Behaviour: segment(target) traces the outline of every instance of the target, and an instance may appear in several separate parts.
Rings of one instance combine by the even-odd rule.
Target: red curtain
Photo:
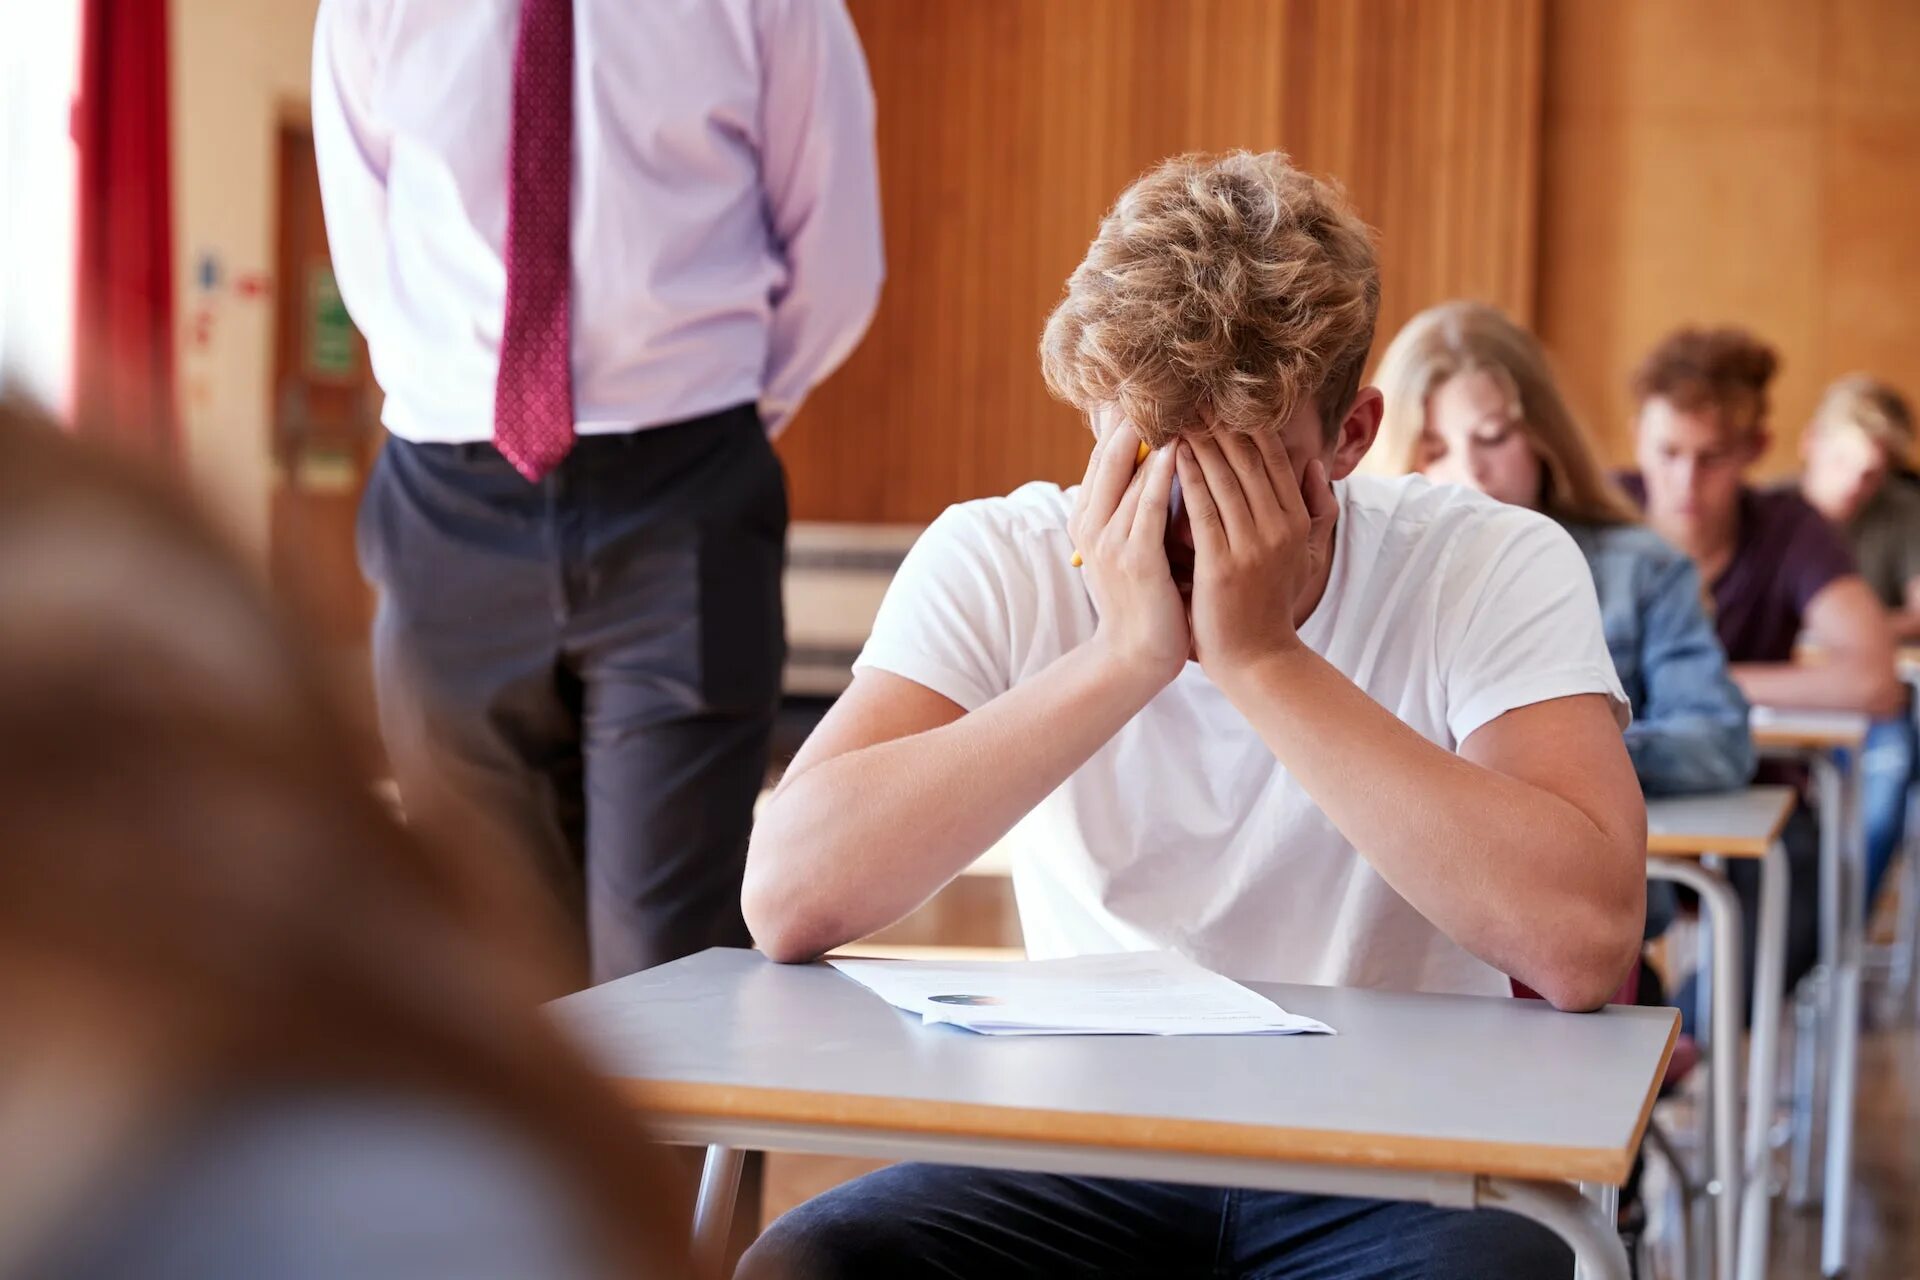
[[[178,434],[174,386],[172,221],[171,216],[167,0],[86,0],[82,18],[80,76],[73,120],[79,173],[75,360],[73,394],[75,428],[82,434],[108,438],[135,451],[166,459],[174,455]]]

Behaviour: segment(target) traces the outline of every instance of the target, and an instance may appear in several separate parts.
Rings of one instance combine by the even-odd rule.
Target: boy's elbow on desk
[[[820,958],[829,948],[807,945],[798,933],[769,930],[750,925],[755,947],[770,960],[778,964],[807,964]]]
[[[1644,914],[1644,902],[1636,913],[1598,911],[1586,928],[1564,930],[1554,942],[1550,953],[1540,957],[1539,973],[1521,979],[1557,1009],[1570,1012],[1588,1012],[1599,1008],[1611,1000],[1639,957]]]
[[[837,936],[835,931],[842,927],[838,920],[828,918],[796,879],[790,862],[771,852],[757,830],[751,845],[741,895],[742,914],[757,948],[777,963],[807,963],[851,938]]]
[[[820,940],[827,934],[808,919],[805,908],[794,900],[794,896],[778,886],[769,884],[764,876],[756,878],[750,869],[741,893],[743,915],[756,947],[771,960],[785,964],[810,962],[832,948],[833,942]]]
[[[1510,948],[1496,964],[1562,1012],[1594,1011],[1614,998],[1640,956],[1646,913],[1646,888],[1643,851],[1628,857],[1618,851],[1627,845],[1611,840],[1594,854],[1620,864],[1622,874],[1543,891],[1527,905],[1513,904],[1503,927]]]

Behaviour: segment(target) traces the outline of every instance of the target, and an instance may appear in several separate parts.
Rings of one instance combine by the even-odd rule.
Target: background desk
[[[1865,846],[1861,807],[1859,758],[1868,727],[1868,717],[1855,713],[1755,708],[1751,724],[1756,746],[1763,756],[1804,760],[1812,769],[1820,801],[1820,956],[1817,1029],[1797,1043],[1795,1138],[1790,1174],[1790,1199],[1798,1205],[1810,1202],[1818,1057],[1825,1057],[1827,1078],[1822,1263],[1823,1274],[1834,1277],[1846,1271],[1849,1196],[1851,1192],[1853,1128],[1857,1092],[1862,970],[1865,941]],[[1799,1051],[1811,1047],[1815,1057]]]
[[[1613,1222],[1569,1184],[1620,1185],[1628,1174],[1678,1030],[1672,1010],[1613,1008],[1599,1016],[1560,1015],[1542,1002],[1255,984],[1284,1007],[1335,1026],[1332,1037],[982,1037],[948,1028],[926,1028],[825,966],[777,967],[751,951],[714,950],[564,998],[551,1008],[641,1106],[658,1135],[675,1142],[1132,1177],[1505,1208],[1547,1223],[1572,1243],[1589,1276],[1626,1276]],[[702,1184],[703,1225],[726,1219],[714,1197],[731,1193],[712,1175]],[[725,1157],[709,1156],[709,1171],[726,1173]]]
[[[1711,927],[1711,948],[1703,949],[1701,989],[1711,1006],[1695,1022],[1711,1052],[1701,1149],[1707,1156],[1708,1186],[1713,1188],[1710,1236],[1696,1223],[1696,1243],[1711,1238],[1714,1248],[1694,1251],[1696,1273],[1763,1280],[1766,1272],[1770,1202],[1768,1191],[1769,1136],[1776,1085],[1789,884],[1786,858],[1778,840],[1798,798],[1791,787],[1764,786],[1711,794],[1650,800],[1647,805],[1649,876],[1686,884],[1697,892]],[[1735,1117],[1739,1091],[1742,908],[1729,881],[1708,859],[1759,859],[1762,869],[1751,1028],[1744,1151],[1736,1143]]]

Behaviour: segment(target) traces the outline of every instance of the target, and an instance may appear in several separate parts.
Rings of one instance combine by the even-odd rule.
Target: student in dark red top
[[[1638,472],[1621,478],[1630,495],[1643,505],[1650,527],[1693,557],[1710,594],[1717,630],[1729,656],[1733,679],[1755,705],[1861,711],[1878,717],[1898,713],[1904,694],[1894,670],[1895,643],[1886,613],[1858,572],[1842,536],[1794,491],[1751,489],[1745,478],[1767,447],[1767,388],[1778,363],[1773,351],[1745,331],[1684,329],[1664,340],[1643,362],[1634,378]],[[1794,889],[1787,962],[1789,984],[1810,968],[1817,946],[1817,852],[1812,826],[1803,810],[1787,830]],[[1749,968],[1758,871],[1736,868],[1735,883],[1747,905]],[[1798,664],[1791,659],[1802,636],[1823,653],[1819,663]]]

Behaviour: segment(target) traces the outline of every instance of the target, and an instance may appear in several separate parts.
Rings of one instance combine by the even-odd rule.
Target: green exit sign
[[[306,364],[309,377],[330,380],[350,380],[355,373],[354,329],[330,265],[317,262],[309,269],[306,294]]]

